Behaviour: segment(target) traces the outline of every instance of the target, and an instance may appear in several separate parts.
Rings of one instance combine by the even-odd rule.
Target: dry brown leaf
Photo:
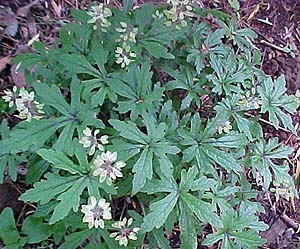
[[[295,174],[294,178],[297,179],[299,177],[300,171],[300,161],[298,160],[297,159],[296,168]]]
[[[259,10],[260,9],[260,5],[258,4],[253,10],[250,14],[248,18],[247,17],[247,21],[250,21],[256,14]]]
[[[28,14],[27,20],[28,20],[27,24],[30,36],[33,37],[37,34],[37,26],[35,20],[32,15],[30,11]]]
[[[4,30],[4,34],[13,37],[15,36],[18,30],[18,21],[14,13],[11,9],[12,8],[6,7],[8,8],[1,8],[0,11],[0,23],[4,24],[6,26]]]
[[[281,219],[277,219],[271,226],[268,230],[261,233],[262,237],[266,239],[267,241],[267,245],[274,243],[279,236],[282,236],[287,228],[287,226],[283,220]]]
[[[291,197],[290,199],[290,203],[292,207],[294,213],[295,212],[296,212],[295,202],[294,201],[294,197]]]
[[[32,39],[28,41],[27,45],[30,46],[32,46],[35,41],[39,41],[39,37],[40,33],[39,33],[35,35]]]
[[[300,147],[299,147],[293,159],[291,160],[293,160],[297,159],[300,155]]]
[[[11,72],[10,72],[12,80],[14,84],[15,85],[19,88],[27,86],[26,85],[26,83],[24,73],[23,71],[16,72],[17,64],[14,64],[11,68]]]
[[[11,61],[11,57],[9,56],[4,57],[0,58],[0,72],[2,72],[4,70],[8,63],[9,65]]]
[[[50,2],[53,9],[55,13],[58,17],[61,17],[61,11],[62,7],[59,1],[58,4],[53,0],[50,1],[52,2]]]
[[[31,7],[39,3],[39,0],[35,0],[30,3],[24,6],[19,8],[17,11],[17,16],[19,16],[26,17]]]

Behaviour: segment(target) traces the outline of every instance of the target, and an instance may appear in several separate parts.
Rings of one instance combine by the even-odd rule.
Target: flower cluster
[[[15,116],[21,119],[24,119],[29,122],[33,119],[32,118],[36,119],[40,119],[42,118],[44,113],[42,109],[43,109],[43,104],[41,104],[34,99],[34,92],[29,92],[24,89],[26,88],[20,88],[19,93],[17,87],[13,87],[13,90],[6,90],[3,92],[6,94],[2,97],[4,101],[9,103],[10,108],[16,105],[16,108],[19,113],[19,114]]]
[[[223,123],[219,123],[217,126],[217,129],[219,134],[222,134],[223,130],[225,133],[230,133],[231,129],[232,131],[232,126],[230,121],[227,121]]]
[[[122,168],[126,165],[125,162],[121,161],[116,162],[117,158],[117,152],[113,152],[107,151],[108,152],[103,152],[99,155],[97,156],[94,162],[94,168],[93,175],[95,176],[99,176],[99,179],[100,183],[106,181],[107,184],[110,185],[112,184],[112,180],[114,180],[118,177],[123,177],[123,175],[121,172],[121,168]]]
[[[104,145],[109,143],[107,135],[103,135],[98,138],[97,136],[100,132],[99,128],[93,131],[87,127],[83,132],[84,136],[78,142],[83,145],[84,148],[90,148],[88,155],[93,155],[97,149],[103,153],[97,156],[93,163],[94,167],[93,168],[93,176],[99,176],[99,182],[101,183],[105,181],[109,185],[111,185],[113,180],[114,180],[118,177],[123,177],[123,174],[121,172],[121,168],[125,167],[126,163],[122,161],[117,161],[117,152],[112,152],[108,151],[104,152]]]
[[[103,32],[106,32],[106,30],[111,24],[112,23],[107,20],[108,17],[112,16],[112,13],[110,9],[106,7],[105,7],[103,3],[99,3],[99,5],[95,6],[91,6],[90,12],[89,10],[87,13],[88,15],[92,17],[91,19],[86,22],[91,23],[95,23],[99,24],[100,28]],[[94,29],[97,29],[97,25],[94,25]]]
[[[94,228],[92,227],[104,229],[104,224],[105,226],[104,220],[108,220],[112,219],[111,210],[110,204],[102,197],[98,202],[94,196],[90,197],[88,205],[81,205],[81,211],[84,215],[83,222],[87,222],[89,229]],[[137,240],[137,234],[141,228],[130,228],[133,222],[133,218],[125,218],[121,221],[116,222],[112,224],[112,228],[115,232],[111,233],[110,236],[111,238],[115,238],[115,240],[119,241],[119,245],[122,246],[122,245],[127,246],[129,240]]]
[[[131,49],[131,45],[136,43],[136,36],[138,33],[138,28],[128,24],[124,22],[120,22],[121,27],[117,28],[116,27],[116,31],[120,33],[120,35],[118,39],[116,39],[116,42],[119,42],[119,46],[116,48],[115,52],[116,62],[117,64],[121,64],[121,68],[123,68],[127,67],[130,63],[134,61],[136,57],[136,55]]]
[[[123,43],[122,46],[123,47],[117,47],[115,51],[116,62],[117,64],[121,64],[121,68],[123,68],[127,67],[130,63],[134,61],[136,57],[136,55],[134,52],[130,51],[130,46]]]
[[[179,29],[182,27],[188,26],[187,25],[186,19],[189,17],[194,17],[193,8],[191,5],[191,0],[168,0],[167,2],[172,5],[171,6],[170,8],[164,11],[164,13],[167,19],[166,25],[170,26],[172,22],[173,23],[176,23],[176,28]]]
[[[95,153],[95,149],[97,148],[101,151],[104,151],[104,149],[103,145],[109,143],[108,140],[108,136],[106,135],[104,135],[99,138],[96,138],[100,131],[101,130],[97,129],[92,133],[92,131],[88,128],[86,128],[83,132],[84,136],[79,140],[79,143],[83,145],[84,148],[90,148],[89,155],[93,155]]]
[[[158,10],[156,10],[154,14],[153,13],[152,17],[157,20],[163,17],[164,17],[164,13],[162,11]]]
[[[292,183],[285,180],[286,179],[281,179],[280,181],[276,180],[273,182],[274,186],[274,188],[270,188],[271,191],[275,193],[275,198],[277,203],[279,200],[280,196],[284,196],[285,198],[290,199],[295,197],[295,195],[293,192],[293,190]]]
[[[106,202],[106,200],[102,198],[97,202],[96,198],[92,196],[90,200],[88,205],[82,205],[81,212],[84,213],[83,222],[87,222],[90,230],[93,227],[97,228],[99,227],[103,229],[104,227],[104,218],[105,220],[109,220],[112,218],[110,204]]]
[[[256,91],[255,88],[252,88],[251,91],[247,91],[245,95],[241,96],[241,99],[239,101],[239,105],[245,108],[251,108],[258,109],[262,103],[262,101],[258,99],[255,95]]]
[[[118,39],[115,41],[118,42],[127,44],[128,42],[132,43],[136,43],[136,36],[138,33],[138,28],[128,24],[124,22],[120,22],[121,27],[120,28],[116,28],[116,31],[120,33],[120,35]]]
[[[10,108],[14,106],[15,102],[15,101],[19,96],[18,92],[17,94],[18,89],[15,85],[13,88],[13,91],[9,90],[4,90],[5,95],[2,97],[4,100],[4,101],[9,103],[9,106]]]
[[[129,238],[131,240],[137,240],[137,233],[139,232],[140,228],[132,228],[131,230],[130,226],[132,225],[133,219],[131,218],[128,219],[128,221],[126,217],[121,221],[119,221],[111,225],[117,231],[110,234],[110,238],[114,238],[119,241],[119,245],[122,246],[122,245],[127,246]]]

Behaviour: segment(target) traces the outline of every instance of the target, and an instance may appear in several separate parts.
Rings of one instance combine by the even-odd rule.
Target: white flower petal
[[[128,226],[132,226],[131,225],[133,221],[132,217],[131,219],[130,217],[128,220],[128,224],[127,222]]]
[[[102,144],[108,144],[109,143],[108,139],[108,135],[104,135],[100,137],[100,140]]]
[[[95,197],[93,196],[91,196],[90,201],[90,202],[92,206],[96,206],[97,202]]]
[[[83,134],[88,137],[92,135],[92,134],[91,130],[87,127],[84,131],[83,129]]]

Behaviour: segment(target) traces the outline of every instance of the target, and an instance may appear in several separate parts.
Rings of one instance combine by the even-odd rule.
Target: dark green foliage
[[[43,118],[29,122],[22,121],[10,130],[5,119],[1,124],[0,159],[0,181],[5,170],[16,181],[16,165],[22,162],[28,162],[27,191],[21,195],[20,200],[33,203],[37,206],[34,214],[25,218],[19,235],[11,209],[5,209],[0,216],[0,237],[5,245],[17,248],[29,244],[44,242],[50,237],[62,248],[73,248],[83,245],[87,248],[119,248],[118,242],[108,236],[113,230],[111,221],[105,221],[105,228],[89,229],[82,221],[81,205],[87,205],[89,197],[103,198],[110,203],[115,221],[125,217],[134,216],[134,226],[141,228],[135,241],[129,240],[129,248],[139,248],[144,243],[149,243],[149,248],[171,248],[163,234],[170,234],[175,224],[179,226],[181,248],[198,248],[197,235],[201,234],[201,226],[206,223],[215,228],[216,233],[207,235],[202,245],[211,245],[222,240],[222,248],[256,248],[265,242],[258,234],[268,227],[258,220],[258,213],[264,211],[256,200],[258,187],[264,191],[274,191],[278,197],[286,190],[286,197],[297,197],[292,177],[288,173],[289,167],[285,162],[293,151],[273,139],[265,140],[259,120],[262,114],[267,113],[269,120],[277,130],[281,124],[287,129],[296,134],[290,114],[295,113],[297,106],[296,98],[286,93],[284,76],[274,79],[266,77],[259,68],[260,54],[252,45],[252,40],[257,35],[249,29],[240,29],[226,14],[216,11],[202,10],[194,6],[194,13],[183,13],[186,23],[179,19],[170,20],[169,16],[172,10],[168,4],[157,7],[147,4],[135,10],[132,9],[133,1],[126,0],[122,11],[115,8],[107,19],[110,23],[104,32],[99,19],[96,23],[90,23],[91,17],[85,11],[77,10],[71,11],[75,21],[64,26],[56,43],[47,49],[42,43],[35,43],[36,53],[29,53],[18,56],[15,60],[26,73],[29,85],[36,94],[36,100],[45,106]],[[95,170],[96,161],[103,156],[102,151],[118,152],[116,161],[126,161],[126,166],[122,168],[123,177],[119,176],[110,186],[107,182],[100,182]],[[87,127],[93,132],[99,128],[99,136],[108,135],[108,144],[101,142],[104,147],[96,147],[96,152],[88,155],[87,148],[95,142],[85,145],[83,138]],[[123,45],[120,36],[125,23],[132,30],[138,28],[134,38],[128,37]],[[124,49],[130,59],[122,64],[117,59],[119,49]],[[205,19],[208,12],[219,27],[212,27]],[[229,1],[233,8],[238,11],[238,1]],[[245,172],[255,180],[258,186],[244,176]],[[123,212],[119,207],[124,204]]]

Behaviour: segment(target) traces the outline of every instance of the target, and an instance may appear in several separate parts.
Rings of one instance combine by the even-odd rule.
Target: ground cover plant
[[[219,243],[222,248],[256,248],[266,242],[258,234],[269,227],[257,218],[264,210],[256,197],[260,194],[267,195],[271,191],[278,197],[293,198],[297,196],[287,159],[293,150],[280,144],[276,138],[265,139],[259,121],[262,116],[277,129],[281,126],[296,134],[290,115],[296,111],[299,99],[286,93],[284,75],[272,80],[260,68],[260,53],[252,43],[257,35],[250,29],[240,29],[232,17],[215,10],[204,10],[191,1],[171,0],[159,6],[147,4],[133,10],[129,1],[125,1],[122,9],[95,3],[86,11],[72,10],[73,21],[60,29],[60,38],[50,47],[35,41],[36,53],[22,54],[15,59],[19,70],[25,70],[28,87],[7,89],[3,98],[10,113],[21,120],[11,130],[5,118],[1,124],[0,155],[1,159],[0,172],[7,169],[12,179],[16,179],[16,165],[23,161],[29,166],[26,181],[28,189],[19,199],[32,205],[19,231],[16,227],[12,210],[6,207],[0,215],[0,237],[8,249],[38,244],[46,247],[75,248],[81,246],[85,248],[142,248],[171,248],[169,241],[174,229],[179,229],[180,248],[195,248]]]

